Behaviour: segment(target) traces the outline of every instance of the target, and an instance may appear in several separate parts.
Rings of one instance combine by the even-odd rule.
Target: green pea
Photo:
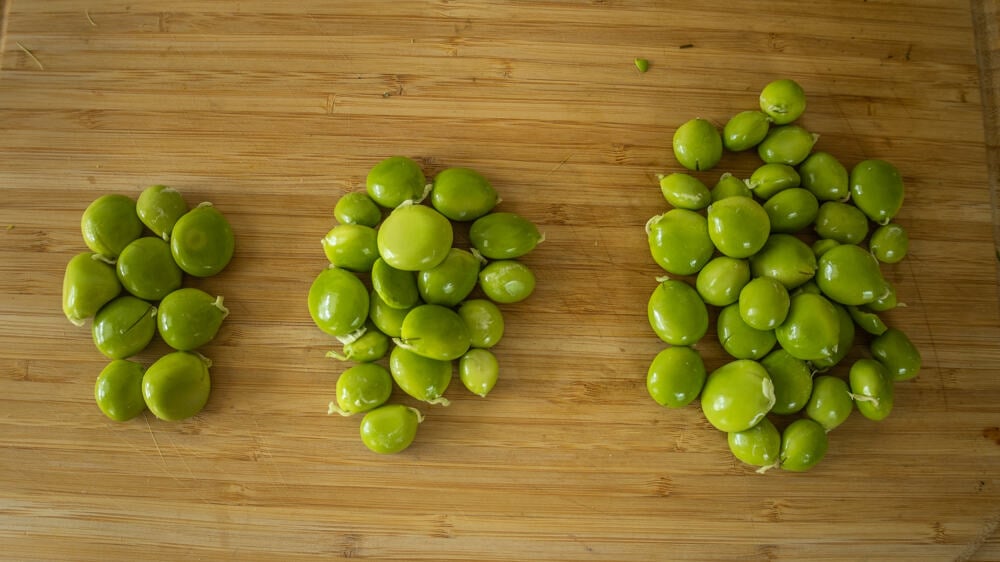
[[[504,212],[488,213],[477,219],[470,228],[469,237],[471,244],[485,257],[491,259],[512,259],[525,255],[536,247],[544,238],[532,222],[514,213]]]
[[[401,390],[415,399],[432,404],[449,405],[450,401],[442,396],[449,385],[452,377],[452,362],[434,359],[422,356],[403,347],[396,346],[390,354],[389,365],[391,376]]]
[[[869,241],[869,250],[880,262],[892,264],[897,263],[905,257],[908,251],[909,241],[908,234],[904,228],[895,222],[877,227]]]
[[[471,348],[491,348],[499,342],[503,335],[505,327],[504,321],[501,311],[493,302],[483,299],[472,299],[462,302],[458,309],[458,314],[465,322],[469,330]]]
[[[825,455],[828,449],[828,438],[824,429],[819,423],[807,418],[803,418],[794,421],[786,427],[782,435],[782,440],[780,456],[780,465],[783,470],[798,472],[808,471],[816,465]]]
[[[889,374],[881,363],[873,359],[859,359],[852,364],[849,373],[849,379],[852,396],[859,412],[865,417],[874,421],[880,421],[886,418],[891,412],[894,402],[894,392],[893,381]]]
[[[475,220],[490,212],[499,202],[498,194],[487,179],[479,173],[468,168],[454,167],[439,172],[435,177],[430,195],[431,203],[440,213],[452,220],[459,221],[470,221]]]
[[[126,360],[113,360],[103,369],[97,378],[94,391],[96,403],[104,415],[112,420],[122,422],[127,421],[137,416],[146,408],[142,392],[142,381],[145,368],[139,363]]]
[[[114,267],[99,254],[86,252],[75,255],[68,263],[64,274],[62,292],[62,309],[67,319],[76,326],[83,326],[86,319],[95,315],[102,307],[120,294],[122,289]]]
[[[704,336],[708,328],[708,313],[705,303],[691,286],[680,280],[668,279],[660,283],[652,293],[647,306],[647,314],[650,325],[659,338],[670,345],[685,346],[693,345]]]
[[[810,293],[819,295],[822,294],[814,280],[810,279],[810,280],[795,288],[789,295],[792,296],[803,293]]]
[[[781,436],[774,424],[765,417],[756,425],[746,430],[737,432],[731,432],[727,434],[728,446],[736,458],[749,465],[759,467],[757,472],[762,473],[779,465],[779,458],[781,442]]]
[[[686,209],[673,209],[664,214],[653,217],[647,223],[646,228],[649,248],[654,261],[667,272],[677,275],[688,275],[696,273],[711,259],[715,249],[709,234],[707,221],[704,216]]]
[[[741,318],[747,325],[758,330],[772,330],[782,323],[787,315],[790,301],[788,292],[778,280],[768,277],[758,277],[749,282],[740,292],[738,309]]]
[[[763,247],[768,238],[770,227],[768,215],[761,205],[751,198],[739,197],[730,197],[713,203],[708,207],[707,216],[708,235],[715,246],[724,255],[736,258],[744,258],[754,255]]]
[[[790,123],[802,115],[806,107],[806,100],[804,91],[798,83],[790,79],[780,79],[768,83],[762,90],[759,97],[759,104],[761,109],[775,124],[782,125]]]
[[[898,212],[902,205],[904,197],[904,185],[898,170],[888,162],[876,159],[871,159],[860,162],[850,171],[850,189],[853,203],[873,221],[880,224],[887,224]]]
[[[347,193],[339,198],[334,208],[334,215],[337,221],[343,224],[355,224],[374,228],[381,220],[382,216],[381,211],[376,203],[367,193],[358,191]]]
[[[141,237],[132,242],[122,250],[116,264],[116,273],[122,285],[129,293],[142,299],[153,301],[159,300],[182,286],[183,272],[174,261],[169,244],[159,237]]]
[[[752,148],[761,142],[768,132],[771,121],[767,115],[760,111],[750,110],[737,113],[724,125],[722,137],[724,146],[728,151],[739,152]]]
[[[771,232],[782,233],[795,233],[802,230],[814,222],[818,213],[819,205],[815,196],[806,189],[795,187],[781,191],[769,198],[762,206],[769,217]]]
[[[706,185],[698,179],[686,173],[673,173],[664,176],[660,176],[659,183],[662,194],[668,203],[676,208],[692,210],[699,210],[708,206],[711,202],[711,194]]]
[[[432,304],[424,304],[414,308],[404,317],[397,345],[402,346],[419,355],[433,359],[448,361],[458,359],[469,349],[471,342],[468,326],[456,312],[443,306]]]
[[[646,383],[647,391],[657,404],[669,408],[681,408],[691,403],[701,391],[706,379],[706,370],[702,357],[695,348],[684,346],[672,346],[664,349],[655,356],[648,369]]]
[[[845,306],[837,304],[833,304],[836,311],[839,322],[839,336],[836,350],[831,356],[810,360],[813,368],[821,370],[830,369],[836,365],[847,356],[853,345],[856,331],[855,328],[855,323]]]
[[[372,290],[370,294],[368,315],[379,331],[390,337],[395,338],[401,337],[402,323],[406,315],[411,311],[413,307],[404,309],[397,308],[389,306],[379,295],[377,291]]]
[[[179,267],[188,274],[198,277],[208,277],[220,272],[229,264],[234,252],[234,238],[230,225],[225,217],[210,202],[201,204],[182,216],[175,224],[170,241],[172,254]]]
[[[768,373],[757,361],[742,359],[725,364],[708,375],[701,396],[701,406],[707,420],[716,428],[725,432],[738,432],[747,430],[761,422],[775,403],[774,388]]]
[[[846,200],[850,195],[848,170],[833,155],[822,151],[818,151],[811,154],[800,164],[798,169],[801,179],[801,186],[815,195],[819,201],[839,200]]]
[[[371,283],[373,288],[388,306],[401,309],[409,309],[420,303],[420,295],[415,272],[400,270],[391,266],[379,257],[373,264],[371,272]]]
[[[190,351],[206,345],[214,339],[223,321],[228,316],[229,310],[223,306],[223,297],[214,297],[198,288],[182,288],[168,294],[160,303],[157,313],[157,325],[160,336],[169,346],[177,350]]]
[[[881,335],[887,330],[887,326],[875,312],[856,306],[847,306],[846,308],[855,324],[867,332],[874,335]]]
[[[347,336],[362,327],[368,315],[369,303],[368,291],[364,285],[354,274],[331,265],[319,274],[312,283],[308,296],[308,306],[311,317],[318,327],[327,334],[337,337]]]
[[[107,194],[99,197],[88,205],[81,218],[81,228],[84,241],[87,247],[94,252],[110,258],[116,258],[127,245],[142,235],[143,225],[137,213],[135,203],[131,198],[117,194]]]
[[[417,284],[420,296],[425,303],[449,306],[455,306],[467,297],[476,286],[481,263],[479,259],[468,251],[453,247],[444,261],[432,268],[417,273]]]
[[[388,353],[391,341],[389,337],[380,331],[370,319],[366,324],[364,332],[355,339],[349,339],[343,345],[343,353],[332,351],[327,352],[326,356],[343,361],[352,361],[360,363],[368,363],[380,360]]]
[[[759,362],[767,371],[774,385],[775,403],[771,411],[776,414],[783,415],[796,413],[802,410],[808,402],[812,393],[813,382],[812,373],[806,362],[796,358],[783,349],[779,348],[771,352]]]
[[[95,345],[102,354],[111,359],[125,359],[138,353],[147,347],[155,334],[157,309],[147,302],[130,295],[122,295],[112,300],[98,311],[92,325],[92,334]]]
[[[922,364],[920,352],[903,331],[895,328],[888,328],[885,332],[872,340],[869,345],[872,355],[885,366],[893,381],[902,381],[912,379],[918,375]]]
[[[499,374],[499,364],[494,354],[487,349],[475,348],[465,353],[460,359],[458,368],[460,380],[468,391],[480,396],[485,397],[490,392],[497,382]]]
[[[704,171],[713,168],[721,159],[723,147],[722,138],[717,128],[706,119],[696,118],[685,123],[676,130],[673,136],[672,145],[675,158],[685,168],[696,171]]]
[[[710,191],[711,198],[712,202],[727,198],[740,196],[745,197],[752,197],[752,193],[746,183],[727,171],[721,175],[719,180]]]
[[[417,201],[421,199],[425,191],[426,179],[418,163],[411,159],[403,156],[393,156],[378,162],[369,172],[366,179],[366,190],[371,199],[379,205],[386,208],[394,209],[406,201]]]
[[[829,375],[819,375],[814,378],[812,393],[806,407],[806,413],[807,417],[819,423],[824,430],[828,432],[833,430],[847,420],[854,407],[854,403],[847,383],[841,378]]]
[[[634,58],[634,65],[640,73],[644,73],[648,71],[650,65],[648,59],[642,58]]]
[[[340,224],[331,229],[322,240],[322,247],[327,258],[332,265],[355,272],[366,272],[371,271],[374,264],[379,257],[379,253],[376,240],[378,235],[374,228],[359,224]]]
[[[751,271],[754,277],[771,277],[782,283],[786,289],[791,290],[814,278],[817,267],[816,258],[809,246],[793,234],[771,234],[762,248],[749,259]]]
[[[883,296],[888,290],[877,261],[871,254],[858,246],[851,244],[842,244],[827,251],[819,258],[816,279],[817,283],[824,294],[833,300],[846,305],[860,305],[869,303]]]
[[[890,282],[886,280],[886,291],[884,295],[871,302],[866,305],[869,309],[875,312],[882,312],[890,310],[899,306],[895,288]]]
[[[707,263],[698,273],[695,286],[698,293],[707,304],[720,307],[726,306],[737,302],[741,290],[750,281],[751,275],[749,263],[746,259],[738,259],[725,256],[717,256]]]
[[[765,138],[757,147],[759,158],[766,163],[780,163],[795,166],[804,161],[809,155],[818,138],[818,136],[797,125],[782,125],[771,129]]]
[[[534,273],[525,265],[515,260],[502,260],[492,262],[481,269],[479,275],[479,286],[488,298],[499,304],[510,304],[522,301],[529,297],[535,289],[536,279]]]
[[[835,240],[842,244],[858,244],[868,235],[868,219],[858,208],[850,204],[834,201],[827,201],[820,206],[815,221],[814,227],[817,234],[822,238]]]
[[[338,378],[335,391],[336,395],[335,401],[329,403],[328,414],[336,413],[345,416],[366,412],[383,405],[391,395],[393,382],[389,371],[383,366],[373,363],[362,363],[346,369]]]
[[[380,256],[389,265],[397,269],[408,271],[416,271],[431,268],[443,261],[452,246],[453,232],[450,221],[432,208],[417,204],[407,204],[395,208],[383,222],[377,233],[377,245]]]
[[[747,183],[753,194],[760,199],[767,200],[773,196],[785,190],[798,187],[801,181],[798,172],[791,166],[781,163],[766,163],[755,169]]]
[[[393,454],[401,452],[410,446],[415,438],[419,424],[423,421],[423,417],[417,409],[399,404],[387,404],[379,407],[366,413],[360,426],[361,440],[369,450],[381,454]]]
[[[169,240],[173,228],[179,218],[188,212],[188,206],[182,195],[175,189],[161,185],[153,185],[143,190],[136,201],[136,212],[140,220],[155,234],[165,240]]]
[[[821,238],[814,241],[811,247],[814,255],[818,258],[831,249],[841,244],[839,241],[827,238]]]
[[[788,314],[784,322],[775,329],[775,335],[779,344],[794,357],[806,361],[810,361],[830,357],[838,351],[839,344],[840,322],[835,308],[824,296],[807,293],[802,293],[791,297]]]
[[[176,351],[163,356],[152,364],[144,374],[142,382],[143,396],[147,407],[158,419],[169,421],[177,421],[189,418],[199,413],[207,403],[211,387],[209,370],[212,361],[198,354],[182,351]]]
[[[773,330],[760,330],[748,325],[741,317],[739,304],[732,304],[719,311],[716,323],[718,340],[729,355],[737,359],[761,359],[775,346],[776,340]]]

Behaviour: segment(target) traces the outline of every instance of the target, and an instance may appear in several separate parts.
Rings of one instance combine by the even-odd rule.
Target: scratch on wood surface
[[[33,60],[40,70],[44,70],[44,66],[40,60],[35,56],[33,52],[26,47],[20,42],[16,42],[16,45],[32,60]]]
[[[566,163],[570,160],[575,153],[571,153],[571,154],[558,163],[558,164],[551,169],[547,175],[549,175],[553,173],[563,166]]]
[[[94,27],[97,27],[98,25],[91,16],[90,12],[89,14],[89,9],[85,9],[84,12],[86,18],[90,25]]]
[[[144,414],[143,418],[158,454],[162,464],[166,467],[166,461],[158,442],[149,422],[148,415]]]

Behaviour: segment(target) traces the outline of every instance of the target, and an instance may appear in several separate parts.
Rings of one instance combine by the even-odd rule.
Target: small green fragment
[[[634,63],[636,67],[640,73],[645,73],[649,68],[649,61],[644,58],[635,58]]]

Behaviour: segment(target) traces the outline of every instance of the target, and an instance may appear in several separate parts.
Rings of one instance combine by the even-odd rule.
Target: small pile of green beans
[[[424,405],[447,405],[451,402],[444,396],[456,369],[466,390],[485,398],[499,378],[499,363],[492,350],[504,333],[504,318],[498,306],[520,302],[532,295],[536,281],[533,271],[520,260],[544,240],[536,225],[518,214],[494,210],[500,201],[497,191],[483,175],[469,168],[453,167],[442,170],[428,183],[419,163],[407,157],[393,156],[378,162],[367,174],[365,190],[347,193],[338,199],[334,208],[335,225],[321,241],[329,264],[313,281],[308,296],[309,313],[319,329],[342,342],[342,351],[330,351],[327,356],[355,364],[341,373],[328,412],[347,416],[363,414],[360,426],[361,441],[374,453],[395,454],[410,446],[425,415],[415,407],[390,401],[395,389]],[[467,224],[469,248],[456,246],[455,226]]]
[[[110,420],[128,421],[148,409],[159,419],[170,421],[187,419],[202,411],[210,395],[209,359],[195,352],[213,340],[228,312],[221,296],[214,297],[195,287],[182,287],[185,275],[201,278],[217,275],[230,263],[234,249],[234,237],[228,221],[211,203],[203,203],[190,210],[179,191],[159,184],[144,189],[136,200],[121,194],[101,195],[86,208],[81,219],[82,236],[89,251],[74,255],[65,268],[61,305],[68,320],[81,328],[91,319],[92,338],[98,350],[111,360],[97,377],[94,393],[98,407]],[[148,369],[133,358],[147,348],[157,333],[174,351],[157,359]]]
[[[814,150],[818,137],[796,122],[806,109],[806,94],[796,81],[781,78],[766,85],[759,95],[759,108],[734,114],[721,129],[705,118],[692,119],[676,129],[672,142],[674,157],[686,170],[660,176],[659,187],[671,209],[648,220],[646,229],[651,256],[666,272],[648,300],[648,320],[655,334],[668,345],[653,358],[647,373],[647,392],[661,407],[682,408],[698,398],[707,421],[725,434],[734,457],[762,472],[775,468],[799,472],[812,469],[828,452],[828,433],[843,423],[854,410],[874,422],[887,418],[894,405],[894,384],[918,376],[921,354],[902,330],[887,325],[880,315],[898,306],[895,288],[882,274],[882,267],[893,267],[907,255],[909,242],[906,230],[895,219],[903,204],[904,188],[900,172],[886,160],[866,159],[848,169],[830,153]],[[717,166],[725,153],[755,150],[762,163],[746,180],[724,172],[711,189],[699,176]],[[716,337],[731,360],[708,373],[697,345],[709,330],[713,313]],[[844,361],[857,340],[866,344],[866,356]]]

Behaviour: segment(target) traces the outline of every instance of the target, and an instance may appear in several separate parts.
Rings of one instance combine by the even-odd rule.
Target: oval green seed
[[[814,222],[818,214],[819,204],[815,196],[809,191],[802,188],[797,187],[787,189],[775,194],[762,205],[769,218],[772,233],[796,233],[802,230]]]
[[[175,189],[161,185],[153,185],[143,190],[136,202],[136,212],[142,223],[146,225],[152,232],[164,240],[168,240],[175,224],[188,210],[187,204],[180,193]]]
[[[708,224],[705,217],[693,211],[684,209],[673,209],[664,214],[654,217],[647,222],[648,244],[653,260],[667,272],[677,275],[690,275],[696,273],[712,258],[715,248],[708,232]]]
[[[756,197],[763,200],[767,200],[784,190],[798,187],[801,181],[798,172],[791,166],[781,163],[766,163],[755,169],[746,183]]]
[[[761,142],[768,132],[771,120],[763,111],[750,110],[741,112],[733,116],[726,124],[723,129],[723,144],[726,149],[735,152],[743,151],[752,148]]]
[[[373,199],[365,192],[350,192],[340,197],[334,207],[334,217],[342,224],[356,224],[374,228],[382,219],[381,211]]]
[[[746,430],[737,432],[731,432],[727,434],[727,439],[730,450],[739,460],[749,465],[759,467],[757,472],[761,473],[779,465],[779,460],[781,441],[781,436],[774,424],[765,417],[756,425]]]
[[[828,438],[824,429],[819,423],[807,418],[802,418],[791,423],[783,432],[780,457],[781,461],[780,467],[784,470],[799,472],[810,470],[825,456],[828,448]]]
[[[696,349],[685,346],[672,346],[662,350],[655,356],[648,369],[646,383],[647,391],[657,404],[669,408],[679,408],[690,404],[702,390],[706,377],[706,370],[701,356]]]
[[[780,79],[771,82],[764,87],[759,96],[759,104],[762,111],[775,123],[779,125],[790,123],[796,119],[806,110],[806,99],[804,91],[798,83],[790,79]]]
[[[899,171],[890,163],[882,160],[872,159],[860,162],[851,170],[850,179],[850,187],[852,200],[857,207],[874,222],[881,224],[887,224],[898,212],[902,205],[904,197],[904,185]]]
[[[798,169],[801,179],[801,186],[815,195],[819,201],[839,200],[846,200],[850,194],[848,170],[833,155],[822,151],[818,151],[811,154],[800,164]]]
[[[797,125],[782,125],[771,129],[767,135],[757,148],[760,159],[766,163],[778,163],[796,166],[807,158],[817,140],[818,136]]]
[[[704,171],[713,168],[721,159],[723,148],[722,138],[717,128],[705,119],[697,118],[689,121],[680,126],[674,133],[672,143],[673,150],[676,160],[685,168],[696,171]]]
[[[869,348],[873,356],[885,366],[894,381],[900,381],[912,379],[918,375],[922,364],[920,352],[903,331],[896,328],[888,328],[884,333],[873,339],[870,343]]]
[[[682,346],[694,345],[708,330],[708,312],[704,302],[693,288],[684,281],[669,279],[660,283],[653,292],[647,304],[647,314],[650,325],[661,340],[671,345]]]
[[[847,383],[841,378],[829,375],[818,375],[813,381],[813,389],[809,401],[806,406],[806,416],[818,423],[828,432],[839,426],[848,418],[854,407],[854,403]]]
[[[908,234],[904,228],[895,222],[877,227],[869,241],[869,250],[880,262],[892,264],[900,261],[907,255],[909,244]]]
[[[521,257],[534,249],[544,238],[534,223],[514,213],[504,212],[496,212],[482,216],[473,223],[469,231],[469,238],[472,245],[486,258],[500,260]]]
[[[459,378],[467,390],[484,398],[493,388],[498,381],[499,371],[499,364],[495,355],[488,350],[479,348],[471,349],[459,359]]]
[[[835,240],[842,244],[858,244],[868,235],[868,219],[858,208],[853,205],[836,201],[827,201],[820,206],[816,217],[814,227],[817,234],[822,238]]]
[[[660,178],[659,183],[662,194],[668,203],[676,208],[692,210],[699,210],[708,206],[712,200],[710,192],[703,182],[689,174],[683,173],[672,173]]]

